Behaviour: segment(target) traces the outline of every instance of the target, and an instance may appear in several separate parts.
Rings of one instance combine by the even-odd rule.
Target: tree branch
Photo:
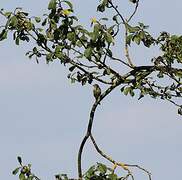
[[[151,180],[151,173],[149,171],[138,165],[127,164],[125,163],[117,162],[103,152],[98,146],[91,132],[90,137],[97,152],[106,159],[115,165],[115,169],[117,165],[118,166],[119,166],[121,167],[128,172],[128,175],[131,176],[132,174],[128,167],[134,167],[139,169],[145,172],[145,174],[146,172],[149,178],[149,180]]]
[[[128,22],[133,18],[137,11],[139,4],[139,0],[137,0],[136,3],[134,11],[128,19],[127,22]]]
[[[96,100],[91,109],[90,115],[89,117],[89,121],[86,134],[83,139],[80,145],[79,151],[78,154],[78,175],[80,180],[82,179],[82,168],[81,161],[83,149],[86,142],[91,135],[92,128],[95,112],[97,107],[104,98],[110,93],[118,86],[122,83],[118,81],[119,82],[114,85],[110,86],[103,94],[101,94],[100,98],[97,100]]]

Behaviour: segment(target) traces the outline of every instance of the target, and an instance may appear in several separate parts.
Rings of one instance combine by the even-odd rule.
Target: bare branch
[[[127,43],[127,36],[128,34],[126,24],[125,27],[125,55],[128,61],[128,65],[129,63],[130,67],[134,67],[134,64],[133,64],[129,54],[128,44]]]
[[[137,11],[139,4],[139,0],[136,0],[138,1],[134,4],[136,4],[135,7],[134,11],[128,19],[127,22],[128,22],[133,18]]]

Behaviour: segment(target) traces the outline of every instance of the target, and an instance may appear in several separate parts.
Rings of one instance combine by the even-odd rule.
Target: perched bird
[[[101,89],[98,84],[94,84],[93,87],[93,94],[96,100],[97,101],[101,94]]]

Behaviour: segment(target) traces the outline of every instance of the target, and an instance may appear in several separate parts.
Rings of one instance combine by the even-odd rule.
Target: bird
[[[98,84],[94,84],[93,87],[93,94],[95,98],[96,101],[98,101],[99,97],[100,99],[101,93],[101,89]]]

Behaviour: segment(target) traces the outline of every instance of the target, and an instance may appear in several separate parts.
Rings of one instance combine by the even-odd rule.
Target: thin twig
[[[133,65],[132,61],[130,57],[129,50],[127,42],[127,39],[128,33],[126,25],[125,26],[125,55],[128,61],[128,64],[132,67],[134,67],[134,63]]]
[[[139,5],[139,0],[137,0],[134,11],[128,19],[127,22],[129,22],[133,17],[136,13]]]
[[[81,161],[83,149],[86,142],[91,135],[93,123],[95,112],[97,107],[104,98],[109,94],[118,86],[123,82],[119,81],[121,82],[118,81],[118,83],[114,83],[116,84],[110,86],[106,91],[102,93],[99,99],[95,101],[91,109],[89,119],[88,125],[87,129],[86,134],[83,139],[80,145],[80,146],[78,154],[78,175],[80,180],[82,180],[82,165]]]
[[[98,146],[92,134],[90,134],[90,137],[92,141],[95,148],[99,154],[109,161],[115,165],[122,167],[124,170],[128,171],[128,176],[129,174],[132,178],[133,176],[131,172],[128,167],[135,167],[147,173],[147,174],[149,178],[149,180],[151,180],[151,173],[149,171],[142,167],[138,165],[129,164],[117,162],[103,152]]]
[[[112,56],[113,57],[109,57],[113,60],[115,60],[122,63],[123,64],[131,68],[133,68],[131,65],[120,59]]]
[[[130,66],[133,67],[134,67],[134,63],[133,65],[132,61],[130,57],[129,50],[127,42],[128,31],[127,30],[126,23],[128,23],[136,13],[138,8],[139,2],[139,0],[137,0],[136,5],[134,11],[128,19],[127,21],[126,19],[125,28],[125,55],[127,59]]]
[[[116,11],[118,15],[121,19],[123,24],[125,24],[126,23],[124,18],[121,14],[117,8],[117,6],[114,6],[114,5],[111,0],[108,1],[112,8]]]

